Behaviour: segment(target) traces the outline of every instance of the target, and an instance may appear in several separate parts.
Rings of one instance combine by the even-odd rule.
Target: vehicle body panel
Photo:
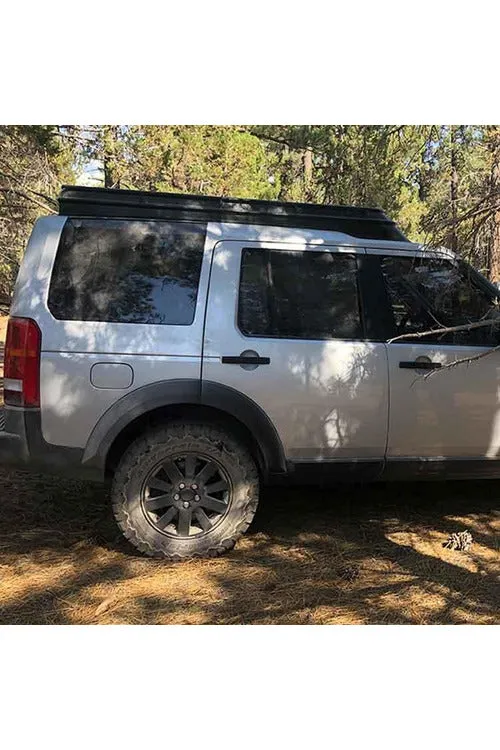
[[[48,308],[47,301],[51,275],[65,217],[57,216],[38,219],[29,242],[15,289],[11,315],[35,318],[42,332],[41,375],[41,406],[43,438],[50,444],[84,448],[93,428],[104,412],[123,395],[123,388],[96,388],[91,381],[91,369],[97,363],[125,364],[133,370],[133,381],[129,388],[138,388],[146,384],[180,377],[199,379],[201,375],[202,336],[211,254],[211,246],[205,248],[201,270],[194,320],[190,326],[178,325],[158,325],[85,321],[64,321],[55,319]]]
[[[287,458],[291,460],[373,459],[383,457],[386,444],[388,409],[387,359],[384,344],[364,341],[279,339],[244,336],[237,326],[237,309],[241,251],[245,247],[268,247],[268,242],[251,242],[247,241],[220,241],[216,246],[213,260],[204,344],[203,378],[231,386],[252,398],[271,418],[282,440]],[[245,366],[223,364],[220,358],[226,355],[238,355],[248,349],[270,359],[270,364],[248,370]],[[273,242],[274,250],[317,250],[318,246],[304,241],[300,243]],[[365,249],[346,245],[342,247],[323,244],[320,249],[327,252],[363,254]]]
[[[288,227],[208,222],[193,324],[188,326],[55,320],[47,306],[50,279],[65,216],[53,216],[37,220],[20,267],[10,315],[34,318],[42,331],[41,376],[41,410],[30,416],[30,446],[36,445],[33,435],[40,423],[39,443],[45,453],[53,448],[57,463],[63,464],[67,456],[98,455],[97,425],[108,425],[116,408],[124,425],[129,417],[117,405],[134,394],[134,415],[157,401],[139,398],[147,387],[159,392],[165,384],[186,381],[200,384],[198,403],[203,403],[204,384],[207,402],[213,409],[224,403],[230,413],[232,394],[241,394],[243,404],[233,410],[234,415],[261,411],[270,422],[260,432],[275,436],[275,467],[303,463],[359,466],[362,461],[401,467],[418,464],[417,474],[438,475],[437,465],[460,465],[458,474],[466,476],[469,459],[476,475],[498,476],[500,445],[500,354],[495,352],[471,364],[431,374],[400,368],[400,362],[423,356],[446,365],[460,358],[474,357],[485,350],[477,347],[457,347],[412,341],[388,343],[383,340],[314,340],[265,338],[243,335],[236,324],[241,250],[246,247],[355,253],[359,257],[382,255],[453,257],[446,249],[432,250],[411,243],[358,239],[336,232]],[[236,356],[250,350],[271,361],[256,368],[222,363],[222,356]],[[8,407],[7,427],[20,421],[20,410]],[[395,477],[404,478],[406,469],[397,469]],[[100,377],[92,378],[92,368],[97,365]],[[259,416],[250,418],[249,424],[259,424]],[[489,463],[486,471],[479,466],[483,460]]]
[[[399,457],[464,458],[496,458],[500,453],[500,352],[496,352],[476,361],[445,369],[426,371],[399,368],[400,361],[413,361],[420,357],[428,358],[432,362],[441,363],[442,367],[461,359],[473,358],[488,349],[476,347],[460,347],[410,342],[388,344],[389,371],[391,402],[387,458]]]
[[[402,460],[494,459],[500,455],[500,352],[493,352],[485,357],[474,359],[488,351],[487,347],[455,345],[451,343],[429,343],[424,338],[420,340],[411,339],[387,342],[389,371],[390,407],[387,460]],[[397,256],[455,258],[451,252],[444,250],[430,251],[424,248],[399,252]],[[400,363],[413,363],[418,359],[441,365],[440,369],[433,370],[405,369]],[[390,244],[385,248],[369,248],[368,255],[392,255]],[[489,287],[489,283],[477,273],[476,283]],[[459,360],[465,360],[463,364],[448,367]]]

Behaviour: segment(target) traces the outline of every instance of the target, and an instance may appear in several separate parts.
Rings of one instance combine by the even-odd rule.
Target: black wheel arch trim
[[[247,396],[234,388],[213,381],[203,380],[201,388],[201,404],[215,408],[227,413],[243,424],[249,431],[259,446],[264,460],[264,468],[268,474],[287,472],[287,463],[282,443],[275,426],[266,413],[257,403]]]
[[[214,382],[189,379],[178,379],[149,384],[136,389],[115,402],[102,416],[94,428],[87,442],[82,460],[84,466],[104,473],[108,453],[116,438],[135,420],[156,409],[176,405],[198,405],[211,407],[235,419],[247,429],[256,441],[261,452],[266,473],[278,473],[285,472],[287,468],[283,447],[276,429],[267,415],[252,399],[231,387]]]

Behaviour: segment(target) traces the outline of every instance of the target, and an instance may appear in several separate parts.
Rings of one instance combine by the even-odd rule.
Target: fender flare
[[[287,468],[283,447],[276,428],[262,408],[247,396],[228,386],[215,382],[190,379],[178,379],[154,383],[138,388],[116,401],[101,417],[95,426],[87,442],[82,459],[83,466],[104,472],[108,453],[113,443],[123,430],[136,419],[153,410],[172,405],[199,405],[211,407],[234,418],[248,430],[259,446],[267,473],[279,473],[286,472]]]

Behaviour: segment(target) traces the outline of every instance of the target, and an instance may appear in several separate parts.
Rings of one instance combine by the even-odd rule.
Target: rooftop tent
[[[135,218],[200,222],[220,222],[315,229],[340,232],[358,238],[394,241],[408,241],[400,229],[380,209],[371,208],[255,200],[194,195],[73,186],[63,186],[59,199],[59,213],[66,216],[85,217]]]

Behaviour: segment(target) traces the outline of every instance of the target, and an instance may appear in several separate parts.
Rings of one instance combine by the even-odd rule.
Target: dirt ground
[[[265,489],[253,526],[232,552],[220,559],[173,564],[140,557],[121,537],[111,518],[107,487],[0,469],[0,623],[98,623],[325,624],[372,623],[431,624],[446,623],[500,623],[500,481],[405,484],[349,485],[329,488]],[[450,533],[469,529],[475,541],[468,553],[445,549],[442,545]]]
[[[174,564],[141,558],[120,537],[109,514],[106,488],[0,469],[0,623],[416,623],[500,623],[500,520],[499,507],[500,482],[471,483],[374,485],[369,487],[341,487],[320,492],[313,488],[265,490],[253,527],[232,552],[221,559]],[[441,547],[450,532],[470,529],[475,543],[466,554]]]

